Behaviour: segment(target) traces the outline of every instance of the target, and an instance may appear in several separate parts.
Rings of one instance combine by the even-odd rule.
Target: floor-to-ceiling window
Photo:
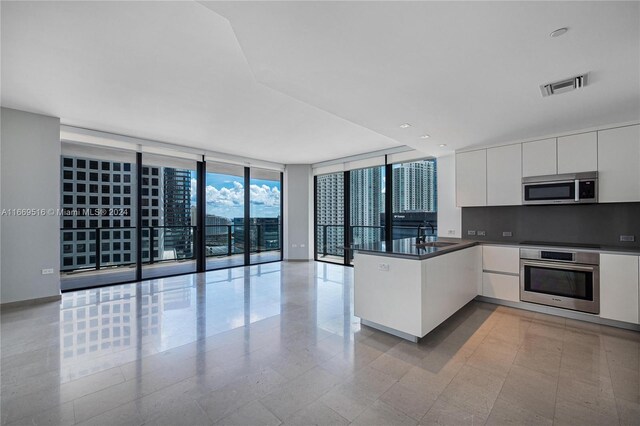
[[[345,172],[320,174],[315,175],[315,220],[316,260],[345,264],[352,264],[353,251],[348,250],[346,257],[344,247],[350,247],[417,236],[419,228],[424,235],[437,236],[437,159],[422,159],[416,161],[361,168],[355,168]],[[349,227],[344,227],[346,219]],[[369,164],[377,162],[373,159]]]
[[[315,233],[316,259],[331,262],[340,263],[344,263],[344,172],[338,172],[315,176],[315,214],[316,220]]]
[[[197,162],[173,157],[145,153],[142,157],[141,190],[142,211],[142,278],[150,278],[192,272],[196,272],[196,241],[197,218],[196,210]]]
[[[249,197],[250,205],[250,263],[254,264],[282,260],[282,234],[281,172],[256,168],[250,168],[250,175]]]
[[[282,172],[206,160],[202,156],[160,148],[162,156],[157,149],[130,145],[118,142],[113,143],[119,149],[82,143],[62,142],[60,187],[61,193],[61,209],[60,230],[61,252],[60,265],[62,290],[86,288],[216,269],[282,260]]]
[[[244,181],[245,167],[215,162],[206,162],[206,182],[205,197],[206,201],[205,222],[206,269],[217,269],[244,265]]]
[[[136,245],[137,177],[136,153],[63,142],[62,146],[61,165],[61,239],[61,252],[60,267],[61,289],[65,290],[130,281],[136,278],[137,249]]]
[[[437,235],[437,163],[435,159],[427,159],[418,161],[396,164],[392,166],[392,219],[393,239],[397,239],[417,236],[419,225],[423,230],[425,235],[432,236]]]
[[[349,239],[352,245],[359,245],[384,241],[385,235],[385,221],[384,217],[385,209],[385,166],[377,166],[353,170],[351,170],[349,180],[350,184]],[[349,259],[351,262],[354,254],[351,250]]]

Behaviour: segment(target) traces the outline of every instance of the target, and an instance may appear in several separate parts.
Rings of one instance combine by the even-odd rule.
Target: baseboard
[[[309,262],[313,260],[311,259],[286,259],[283,261],[288,262]]]
[[[489,303],[516,308],[536,312],[559,316],[565,318],[579,320],[592,323],[620,328],[635,331],[640,331],[640,325],[633,324],[609,319],[605,319],[593,314],[589,314],[565,309],[547,306],[524,302],[516,302],[503,300],[479,295],[474,299],[476,300]]]
[[[19,301],[3,303],[0,304],[0,308],[4,309],[9,308],[23,307],[28,306],[46,303],[56,302],[61,300],[61,294],[57,295],[39,298]]]
[[[404,332],[385,326],[379,324],[368,320],[360,319],[361,324],[384,332],[401,338],[410,341],[414,343],[418,342],[420,338]]]

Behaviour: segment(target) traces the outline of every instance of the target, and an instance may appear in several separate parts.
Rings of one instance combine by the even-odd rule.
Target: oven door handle
[[[523,270],[525,266],[534,266],[542,267],[550,269],[556,269],[572,271],[580,271],[595,272],[599,270],[599,265],[564,264],[553,262],[542,262],[525,260],[521,259],[521,269]]]

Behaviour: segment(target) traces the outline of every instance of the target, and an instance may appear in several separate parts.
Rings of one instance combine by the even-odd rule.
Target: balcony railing
[[[136,245],[136,227],[97,227],[91,228],[61,227],[61,271],[68,272],[83,270],[96,270],[131,266],[136,265],[137,250]],[[196,226],[146,226],[141,228],[142,236],[142,264],[146,265],[165,262],[178,262],[196,259],[196,235],[200,228]],[[244,253],[244,225],[205,225],[205,235],[206,257],[221,257]],[[281,250],[280,224],[251,224],[250,229],[250,253],[257,253]]]
[[[206,230],[205,239],[205,243],[207,250],[207,257],[216,256],[229,256],[244,253],[245,248],[244,239],[244,225],[205,225]],[[250,224],[250,253],[260,253],[266,251],[281,250],[281,240],[280,233],[281,227],[279,223],[272,224]]]

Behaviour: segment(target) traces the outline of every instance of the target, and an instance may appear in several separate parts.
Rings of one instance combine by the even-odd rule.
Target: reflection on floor
[[[90,270],[61,274],[61,287],[62,291],[107,285],[114,283],[126,282],[135,280],[135,265],[105,268],[98,271]],[[196,271],[196,260],[181,260],[179,261],[167,261],[143,265],[143,279],[149,279],[194,272]],[[244,254],[236,254],[229,256],[207,257],[207,270],[212,270],[240,266],[244,265]],[[255,264],[276,261],[280,260],[280,250],[250,254],[250,263]]]
[[[2,424],[72,424],[95,425],[142,424],[192,425],[221,424],[359,424],[366,425],[423,424],[637,424],[640,417],[640,333],[632,332],[477,302],[470,303],[416,345],[360,325],[352,309],[352,269],[324,263],[292,263],[284,262],[66,293],[60,303],[1,310]]]

